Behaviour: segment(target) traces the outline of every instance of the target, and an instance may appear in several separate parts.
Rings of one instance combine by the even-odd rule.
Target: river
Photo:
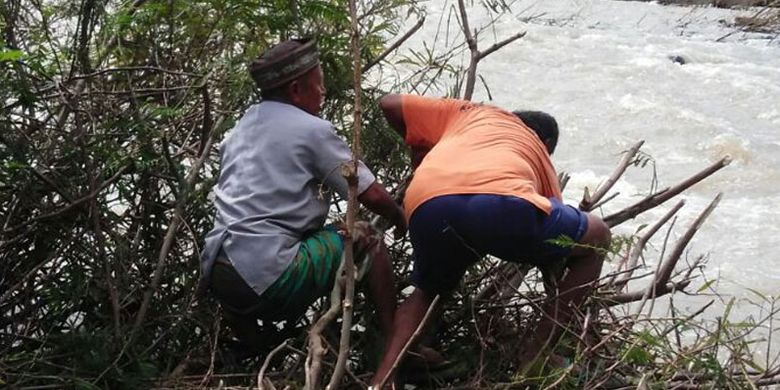
[[[648,192],[655,173],[660,189],[677,183],[726,155],[732,156],[733,164],[681,195],[687,202],[671,238],[679,237],[683,231],[720,191],[725,197],[688,247],[689,260],[702,253],[710,258],[704,273],[719,293],[741,299],[759,300],[756,293],[780,296],[780,257],[777,250],[780,234],[780,38],[775,34],[743,33],[730,26],[736,16],[754,15],[756,9],[741,11],[713,8],[666,6],[655,3],[596,0],[540,0],[512,2],[512,12],[480,35],[481,49],[517,32],[526,31],[528,35],[485,58],[479,65],[478,73],[488,85],[493,104],[507,108],[540,109],[554,114],[561,127],[561,139],[553,160],[557,168],[573,176],[564,194],[569,203],[578,203],[586,186],[592,189],[610,175],[624,151],[639,140],[646,140],[643,150],[655,161],[644,168],[631,168],[614,189],[622,194],[603,208],[606,215],[640,199]],[[462,39],[452,16],[449,36],[442,33],[449,14],[453,15],[457,2],[425,2],[428,22],[408,45],[419,50],[424,43],[442,53]],[[615,234],[631,234],[642,224],[654,222],[672,206],[673,201],[615,229]],[[483,26],[490,20],[486,12],[477,5],[468,13],[472,28]],[[647,254],[647,261],[652,267],[657,261],[663,230]],[[490,101],[486,88],[478,81],[474,101]],[[685,65],[673,62],[669,56],[681,56]],[[452,83],[428,94],[442,94]],[[751,314],[746,306],[741,313]]]

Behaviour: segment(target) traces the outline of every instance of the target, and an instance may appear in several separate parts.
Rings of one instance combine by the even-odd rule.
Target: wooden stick
[[[594,205],[598,203],[617,182],[620,177],[624,174],[628,166],[631,164],[639,150],[645,142],[644,140],[640,140],[624,153],[623,157],[618,165],[606,182],[599,186],[593,195],[591,196],[584,195],[579,207],[583,211],[591,211]]]
[[[620,280],[615,281],[613,285],[617,288],[620,288],[626,285],[636,268],[637,262],[650,238],[654,236],[657,231],[671,219],[684,205],[685,201],[681,200],[655,224],[644,234],[632,249],[626,264],[626,269],[630,270],[630,272],[625,273]]]
[[[343,279],[342,274],[344,270],[345,261],[343,257],[336,274],[338,275],[331,292],[329,309],[310,328],[308,334],[309,351],[305,363],[305,384],[304,389],[313,390],[319,388],[319,379],[322,363],[322,358],[325,354],[326,350],[323,346],[322,333],[326,326],[336,318],[341,305],[341,295]]]
[[[286,348],[290,340],[289,338],[272,350],[267,356],[257,376],[258,390],[267,390],[264,382],[267,378],[264,378],[265,372],[270,363],[271,359],[281,350]],[[271,390],[276,390],[270,382]]]
[[[211,130],[204,147],[203,152],[194,163],[189,171],[185,181],[182,185],[183,189],[178,200],[161,248],[149,287],[144,294],[138,314],[135,319],[132,329],[130,333],[130,338],[127,343],[130,345],[134,337],[140,329],[143,323],[153,295],[156,289],[158,288],[162,278],[166,258],[175,241],[175,234],[182,221],[184,209],[188,199],[190,190],[194,184],[201,167],[208,156],[211,145],[214,139],[214,133],[213,129],[219,128],[225,117],[223,116]]]
[[[390,46],[382,53],[370,62],[364,66],[362,70],[364,73],[374,66],[380,62],[399,47],[405,42],[413,35],[423,26],[425,21],[425,16],[421,17],[416,24],[400,38]]]
[[[360,135],[361,137],[362,109],[361,101],[362,93],[361,82],[360,33],[358,23],[356,0],[349,0],[349,9],[352,29],[351,38],[351,46],[354,66],[353,83],[354,92],[353,131],[352,160],[351,164],[345,164],[344,175],[348,185],[348,196],[346,221],[347,233],[344,242],[345,264],[344,270],[345,274],[345,292],[342,307],[342,322],[338,357],[333,373],[326,389],[337,389],[343,377],[350,348],[350,332],[352,325],[355,278],[354,249],[353,241],[356,216],[359,205],[357,199],[358,177],[357,171],[361,154]]]
[[[672,187],[648,196],[631,206],[604,218],[604,222],[610,227],[616,226],[638,215],[663,203],[730,164],[731,158],[727,155],[715,163],[696,174]]]
[[[692,238],[715,208],[719,203],[722,198],[723,193],[718,193],[711,203],[709,205],[697,218],[691,227],[687,230],[683,236],[677,243],[669,258],[661,270],[658,278],[656,281],[656,287],[657,287],[667,284],[673,271],[683,252]]]

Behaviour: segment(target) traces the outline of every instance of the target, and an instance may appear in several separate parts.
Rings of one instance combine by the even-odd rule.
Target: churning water
[[[570,203],[577,204],[586,186],[592,189],[609,176],[625,150],[639,140],[646,140],[643,150],[653,158],[660,189],[677,183],[728,154],[733,158],[731,165],[681,195],[686,201],[672,239],[679,237],[719,191],[725,197],[689,246],[689,259],[698,254],[710,254],[706,277],[718,280],[718,292],[748,298],[750,287],[766,295],[780,295],[780,106],[780,39],[775,35],[740,32],[730,26],[736,16],[751,16],[756,10],[736,11],[712,8],[665,6],[656,3],[597,0],[539,0],[513,2],[513,15],[506,16],[479,39],[481,49],[522,30],[528,35],[481,61],[479,68],[496,106],[544,110],[556,116],[563,132],[554,159],[557,168],[573,175],[564,195]],[[631,168],[615,188],[621,197],[605,206],[606,215],[640,199],[649,190],[653,173],[652,164],[644,168]],[[428,22],[409,45],[421,49],[423,41],[443,52],[447,46],[437,26],[441,16],[454,13],[453,2],[426,2]],[[630,234],[642,223],[653,223],[675,203],[671,202],[615,230],[620,234]],[[487,24],[490,17],[476,8],[469,14],[472,28]],[[487,90],[478,83],[474,101],[489,101]],[[657,263],[658,253],[649,252],[647,262]],[[449,39],[458,33],[453,16]],[[659,250],[664,231],[660,231],[654,246]],[[684,65],[671,61],[670,56],[682,56]]]

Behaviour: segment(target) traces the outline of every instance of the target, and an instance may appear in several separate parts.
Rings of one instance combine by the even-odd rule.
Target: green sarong
[[[328,226],[306,238],[301,243],[295,259],[282,275],[264,292],[260,298],[265,303],[262,312],[258,313],[261,318],[277,320],[297,318],[304,313],[311,303],[320,297],[327,295],[332,289],[338,268],[341,262],[343,250],[343,240],[334,227]]]

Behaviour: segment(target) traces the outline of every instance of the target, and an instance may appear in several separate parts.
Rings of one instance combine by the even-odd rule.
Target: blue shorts
[[[562,261],[572,250],[571,242],[579,242],[587,229],[588,223],[586,214],[555,199],[551,199],[552,209],[549,215],[524,199],[512,196],[485,194],[442,195],[426,201],[415,210],[410,219],[409,230],[414,252],[413,284],[430,294],[445,293],[455,288],[465,273],[466,269],[486,255],[492,255],[506,261],[527,263],[539,265]]]

